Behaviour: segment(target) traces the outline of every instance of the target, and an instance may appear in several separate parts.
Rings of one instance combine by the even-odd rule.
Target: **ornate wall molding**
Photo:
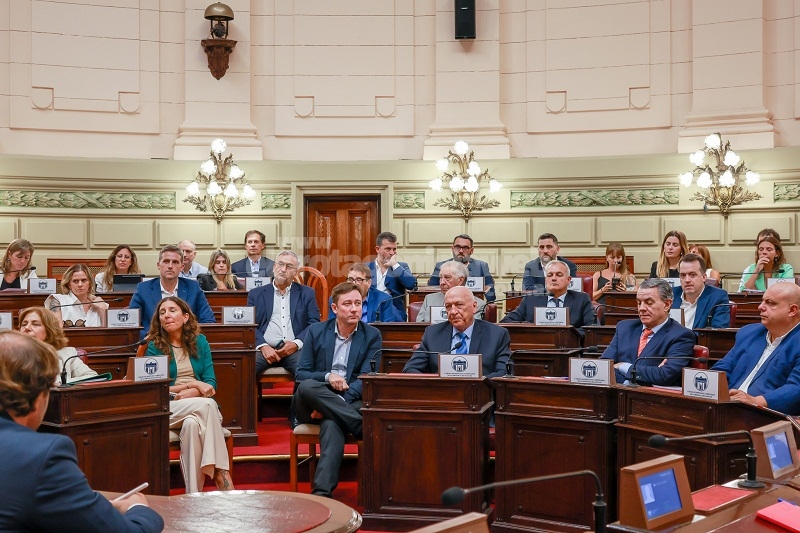
[[[677,205],[679,201],[679,188],[664,188],[662,189],[614,189],[598,190],[526,192],[511,191],[511,208],[548,207],[552,208],[569,207],[594,207],[617,206],[646,205]]]
[[[394,193],[393,198],[393,205],[395,209],[425,209],[425,192],[404,192],[402,193]]]
[[[800,199],[800,183],[794,183],[790,184],[773,184],[773,202],[788,201],[794,201]]]
[[[175,193],[154,193],[82,192],[78,191],[72,192],[9,190],[0,190],[0,206],[9,207],[67,208],[72,209],[166,209],[175,210],[176,206]]]
[[[288,193],[266,193],[262,192],[261,197],[261,209],[291,209],[291,195]]]

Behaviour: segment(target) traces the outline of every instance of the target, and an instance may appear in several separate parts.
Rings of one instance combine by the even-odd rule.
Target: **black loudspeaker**
[[[455,39],[476,39],[475,0],[455,0],[454,10],[455,20]]]

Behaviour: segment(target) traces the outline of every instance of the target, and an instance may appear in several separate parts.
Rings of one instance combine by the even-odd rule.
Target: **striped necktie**
[[[650,328],[645,328],[640,339],[638,347],[637,358],[641,353],[647,344],[648,338],[653,332]]]

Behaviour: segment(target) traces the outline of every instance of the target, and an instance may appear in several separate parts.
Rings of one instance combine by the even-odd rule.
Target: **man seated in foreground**
[[[623,320],[617,324],[615,335],[601,358],[614,360],[615,364],[617,384],[631,380],[634,362],[641,358],[649,358],[636,365],[636,383],[643,384],[670,386],[680,386],[682,368],[690,363],[696,339],[694,333],[669,317],[669,310],[672,304],[672,288],[668,282],[659,278],[650,278],[643,281],[637,292],[637,303],[639,319]]]
[[[800,321],[800,287],[792,283],[777,283],[767,289],[758,308],[761,316],[761,324],[749,324],[741,328],[736,335],[735,344],[729,353],[711,369],[725,372],[729,383],[731,399],[766,407],[794,416],[800,415],[800,331],[797,326]]]
[[[462,285],[450,289],[445,296],[444,304],[448,315],[448,321],[428,326],[425,330],[419,350],[414,353],[403,369],[403,373],[439,373],[439,353],[470,354],[481,354],[483,377],[499,377],[505,375],[505,364],[510,356],[510,337],[508,331],[502,327],[483,320],[475,320],[477,305],[470,290]]]
[[[7,485],[0,507],[0,530],[7,531],[156,532],[162,531],[164,523],[161,517],[147,506],[147,499],[138,493],[118,502],[111,502],[90,488],[86,478],[78,467],[76,450],[72,440],[65,436],[36,432],[44,417],[49,400],[50,389],[60,369],[59,361],[53,348],[34,338],[12,331],[5,331],[0,334],[0,457],[0,475]]]
[[[425,296],[423,303],[416,318],[416,322],[431,322],[431,307],[444,307],[445,295],[450,288],[465,285],[468,277],[469,276],[467,266],[462,263],[454,261],[449,261],[442,264],[439,277],[440,292],[432,293]],[[477,305],[477,316],[482,317],[486,302],[472,295]]]

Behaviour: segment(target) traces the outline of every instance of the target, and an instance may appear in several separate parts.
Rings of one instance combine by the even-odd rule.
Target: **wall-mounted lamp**
[[[219,80],[224,76],[229,66],[229,57],[238,41],[227,39],[228,33],[228,21],[234,20],[234,12],[230,7],[222,3],[218,2],[208,6],[205,11],[204,18],[210,21],[210,38],[202,40],[201,43],[208,58],[208,67],[213,76]]]

